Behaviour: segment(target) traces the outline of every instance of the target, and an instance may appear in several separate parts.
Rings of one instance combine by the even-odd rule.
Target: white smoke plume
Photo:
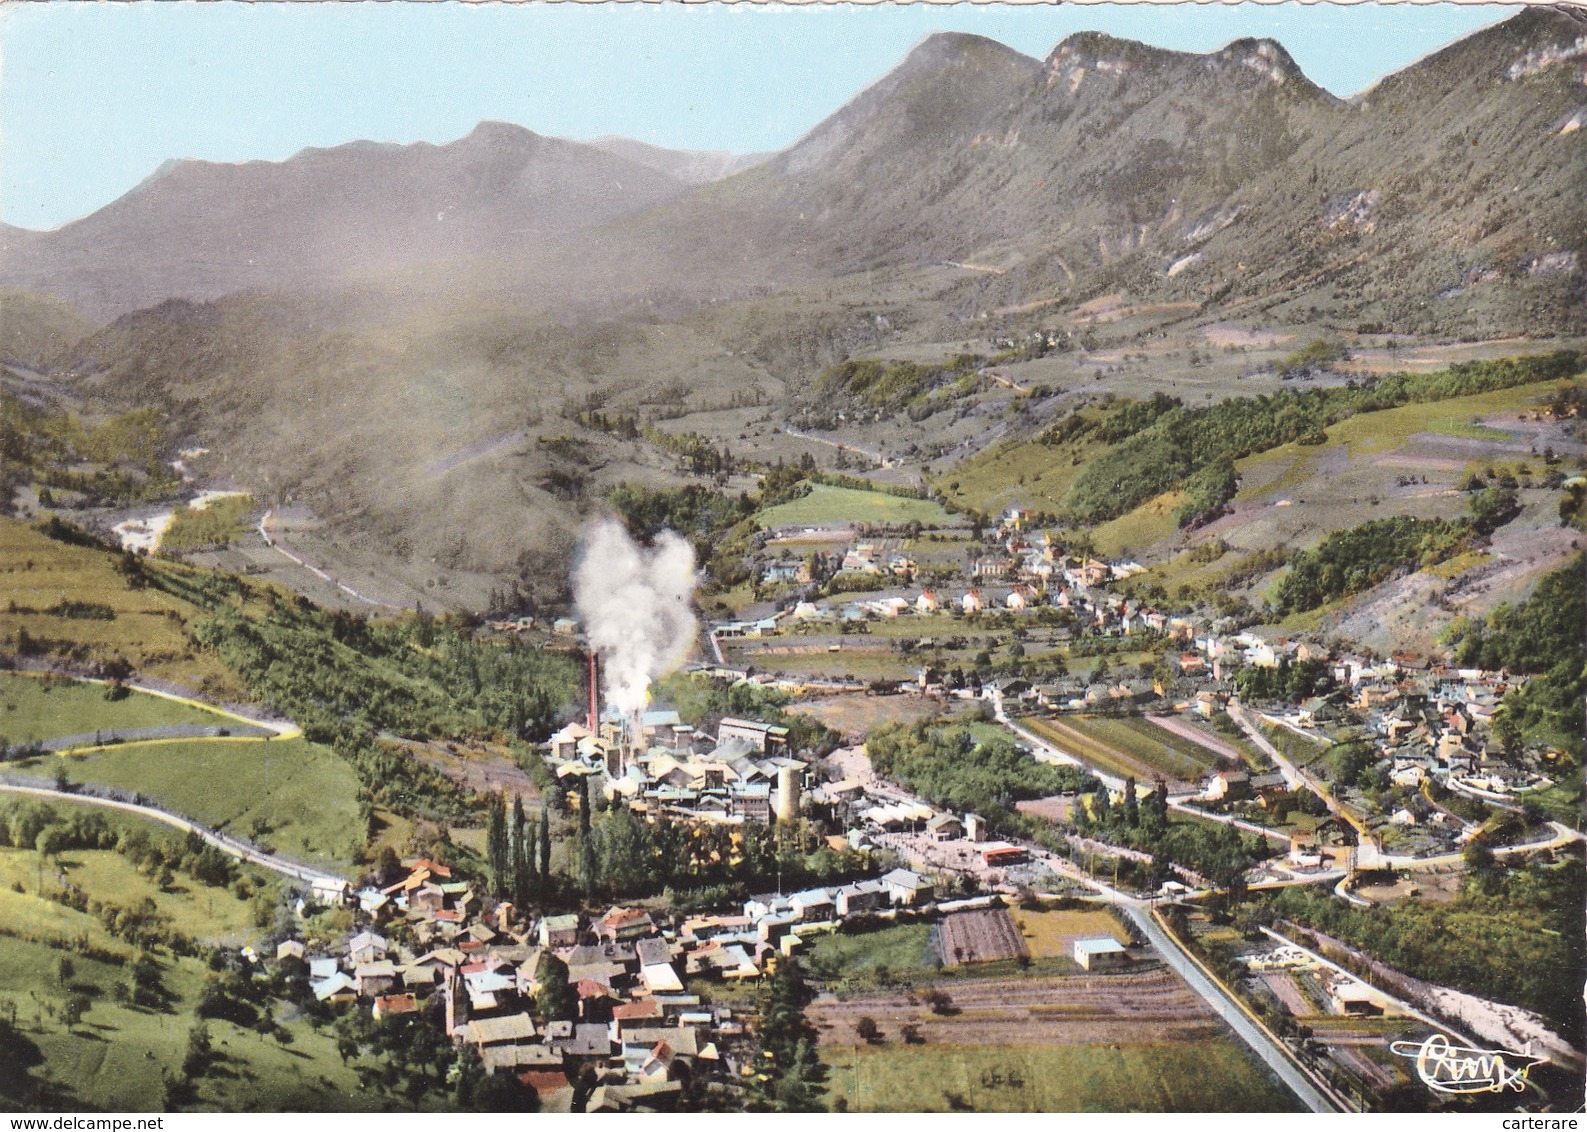
[[[601,656],[603,698],[626,716],[645,707],[649,683],[673,671],[684,659],[696,640],[697,622],[693,610],[695,559],[691,544],[673,531],[663,531],[648,549],[636,543],[619,521],[603,518],[588,528],[573,580],[575,602],[591,647]]]

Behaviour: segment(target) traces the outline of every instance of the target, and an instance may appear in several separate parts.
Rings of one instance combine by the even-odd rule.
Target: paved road
[[[1246,1016],[1236,1004],[1186,956],[1150,913],[1136,901],[1124,906],[1124,910],[1169,966],[1194,989],[1300,1100],[1309,1111],[1316,1113],[1334,1113],[1347,1110],[1326,1096],[1293,1063],[1285,1052]]]
[[[239,725],[231,727],[207,726],[192,724],[178,724],[142,728],[102,729],[95,732],[51,738],[38,743],[44,750],[55,751],[112,744],[134,743],[154,739],[211,738],[229,737],[256,738],[276,735],[275,730],[257,725]]]
[[[847,450],[859,453],[884,468],[892,468],[892,462],[884,453],[854,444],[799,431],[784,423],[780,429],[786,434],[796,438],[824,444],[842,450]]]
[[[1233,1030],[1260,1057],[1311,1112],[1328,1113],[1346,1111],[1346,1107],[1327,1097],[1296,1065],[1288,1052],[1260,1029],[1222,989],[1205,976],[1174,939],[1159,926],[1150,911],[1152,902],[1133,897],[1107,886],[1070,864],[1048,854],[1045,863],[1055,871],[1087,884],[1127,914],[1162,958]],[[1001,697],[993,693],[994,715],[998,722],[1030,744],[1038,759],[1084,767],[1113,789],[1123,789],[1123,781],[1097,772],[1082,760],[1020,727],[1004,713]],[[1317,878],[1299,879],[1292,883],[1315,883]]]
[[[89,794],[0,782],[0,792],[75,803],[84,803],[120,810],[161,822],[184,832],[194,832],[210,844],[231,856],[296,880],[322,885],[346,887],[345,878],[297,864],[260,851],[173,813],[152,806],[127,802]]]

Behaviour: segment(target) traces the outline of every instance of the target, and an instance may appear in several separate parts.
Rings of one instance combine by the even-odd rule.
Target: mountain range
[[[1587,333],[1587,18],[1578,7],[1533,7],[1430,56],[1346,101],[1311,83],[1278,42],[1242,39],[1208,55],[1173,52],[1090,32],[1068,37],[1041,61],[975,35],[936,34],[785,151],[771,155],[683,154],[613,137],[582,144],[492,122],[447,145],[353,143],[266,163],[171,162],[120,200],[52,232],[0,229],[0,344],[15,364],[70,371],[81,393],[107,406],[160,405],[179,429],[223,451],[260,492],[303,501],[402,560],[443,560],[480,577],[522,570],[526,554],[567,551],[581,513],[613,479],[648,472],[606,437],[581,437],[583,487],[550,486],[546,437],[565,429],[569,407],[605,402],[650,416],[750,402],[780,411],[822,367],[853,353],[1075,325],[1075,313],[1099,301],[1170,312],[1179,326],[1222,320],[1448,338]],[[64,301],[100,328],[63,346],[62,311],[20,291]]]

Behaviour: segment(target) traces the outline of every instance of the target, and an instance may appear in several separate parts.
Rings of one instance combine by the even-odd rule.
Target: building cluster
[[[585,777],[608,798],[622,797],[633,810],[643,813],[728,823],[788,821],[798,816],[801,794],[810,780],[810,764],[787,753],[787,728],[749,720],[723,718],[712,734],[682,723],[676,711],[648,711],[637,720],[624,720],[609,711],[594,731],[579,722],[562,727],[546,744],[546,760],[565,787]]]
[[[687,977],[726,980],[760,976],[765,958],[781,941],[746,917],[699,917],[673,927],[642,909],[614,907],[601,916],[522,914],[507,903],[492,902],[433,861],[410,861],[406,878],[383,890],[365,889],[357,897],[368,924],[326,955],[311,954],[302,940],[286,939],[277,947],[277,959],[299,958],[308,964],[311,991],[319,1001],[355,1004],[379,1019],[420,1013],[458,1045],[472,1048],[490,1073],[511,1073],[538,1095],[543,1111],[570,1111],[580,1084],[586,1112],[669,1107],[694,1083],[740,1075],[748,1059],[745,1021],[732,1009],[707,1005],[685,988]],[[566,983],[570,1017],[546,1018],[538,998],[550,978]]]
[[[314,998],[369,1011],[376,1020],[416,1014],[477,1054],[486,1072],[512,1074],[537,1094],[542,1110],[568,1112],[581,1097],[584,1112],[671,1108],[693,1084],[736,1079],[754,1070],[746,1019],[732,1008],[710,1004],[688,988],[760,978],[780,956],[790,956],[820,933],[837,931],[848,918],[946,911],[989,904],[995,897],[938,904],[934,881],[907,869],[831,887],[756,896],[720,913],[676,917],[635,907],[613,907],[598,917],[578,914],[536,915],[493,900],[436,861],[407,861],[406,876],[386,888],[367,888],[347,896],[359,908],[359,931],[333,947],[314,949],[297,937],[280,941],[275,959],[305,962]],[[568,1017],[546,1018],[541,994],[551,979],[566,987]]]

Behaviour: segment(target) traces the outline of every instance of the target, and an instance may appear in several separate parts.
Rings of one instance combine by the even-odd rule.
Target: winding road
[[[0,781],[0,792],[104,807],[135,814],[199,836],[216,848],[237,859],[317,887],[345,890],[347,883],[343,877],[273,855],[175,813],[144,803],[102,796],[84,788],[68,791],[23,783]],[[256,743],[299,738],[303,731],[292,721],[254,718],[170,691],[141,684],[126,683],[127,689],[207,712],[239,724],[247,734],[201,735],[211,742]],[[94,734],[95,743],[70,746],[72,740],[89,738],[88,734],[48,740],[44,745],[53,754],[61,757],[103,750],[191,741],[195,734],[212,730],[195,725],[169,725],[164,727],[102,731]],[[13,674],[38,678],[55,678],[51,673],[17,672]],[[100,679],[73,677],[77,682],[105,685],[111,682]],[[106,742],[117,735],[138,736],[121,741]]]
[[[316,887],[345,891],[348,886],[345,878],[285,860],[224,836],[216,831],[173,813],[151,806],[83,793],[23,785],[0,781],[0,792],[73,803],[85,803],[130,813],[171,826],[181,831],[194,833],[213,846],[235,858]]]

